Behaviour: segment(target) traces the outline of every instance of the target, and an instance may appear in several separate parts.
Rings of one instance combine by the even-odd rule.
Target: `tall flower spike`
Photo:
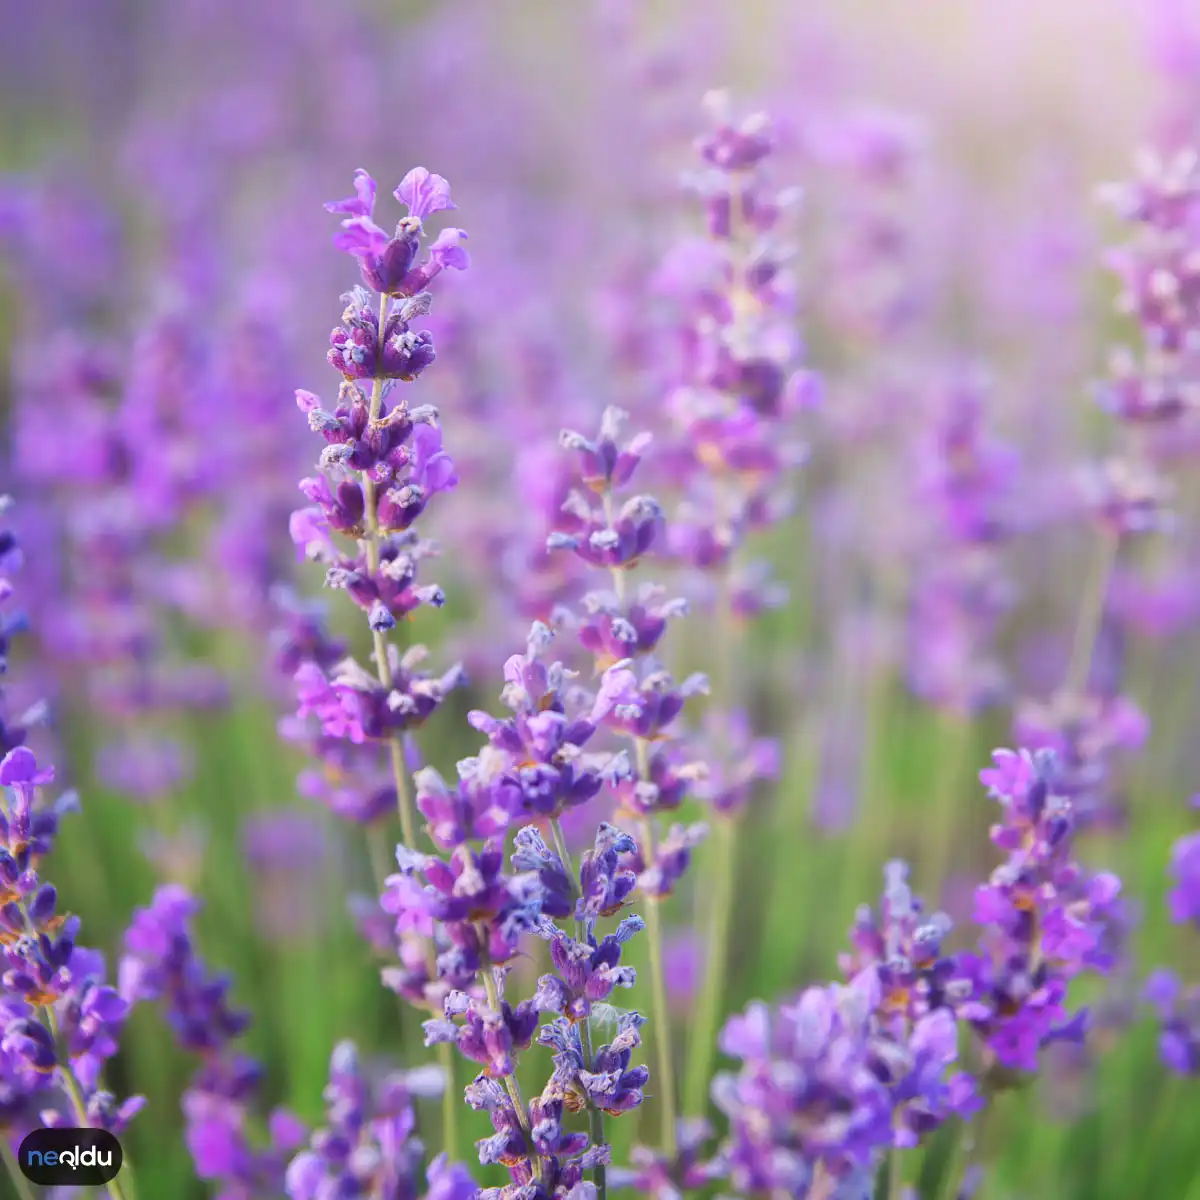
[[[249,1014],[229,1004],[230,979],[212,973],[195,951],[191,922],[202,906],[184,887],[166,884],[157,890],[150,905],[135,912],[127,933],[119,974],[121,995],[131,1002],[156,1002],[164,1006],[166,1019],[178,1045],[198,1058],[198,1066],[182,1098],[187,1144],[198,1177],[219,1182],[233,1194],[279,1194],[288,1157],[305,1138],[305,1127],[292,1112],[279,1107],[268,1115],[266,1145],[258,1144],[253,1133],[253,1118],[260,1101],[263,1071],[260,1064],[240,1053],[235,1045],[250,1024]]]
[[[980,953],[964,953],[957,957],[954,976],[948,983],[957,1015],[971,1025],[983,1045],[988,1066],[1010,1071],[1036,1071],[1041,1047],[1057,1040],[1081,1040],[1086,1027],[1087,1010],[1072,1013],[1068,1007],[1068,984],[1085,971],[1105,972],[1113,966],[1107,938],[1109,924],[1117,914],[1121,880],[1107,872],[1089,876],[1073,858],[1074,811],[1057,787],[1057,761],[1052,752],[998,750],[993,754],[994,766],[980,773],[981,781],[1002,807],[1002,820],[991,829],[992,843],[1008,856],[975,895],[975,920],[983,929]]]
[[[812,987],[774,1013],[759,1001],[728,1021],[722,1034],[721,1050],[742,1063],[738,1073],[720,1073],[713,1081],[713,1099],[730,1120],[730,1134],[721,1152],[732,1184],[740,1192],[770,1191],[797,1196],[869,1197],[881,1158],[894,1147],[908,1147],[952,1116],[974,1111],[973,1091],[965,1077],[952,1073],[957,1054],[954,1017],[944,1008],[919,1018],[911,1029],[896,1027],[880,1016],[887,1013],[878,976],[869,969],[855,976],[849,986]]]
[[[296,718],[285,725],[287,737],[308,742],[324,761],[324,780],[311,775],[306,786],[355,819],[371,824],[386,815],[388,796],[399,809],[406,845],[416,843],[415,815],[405,765],[404,737],[425,722],[463,678],[459,667],[433,677],[420,668],[428,653],[417,645],[402,654],[388,644],[387,633],[422,606],[439,607],[446,601],[440,586],[418,582],[419,565],[436,551],[417,532],[416,524],[433,498],[457,485],[457,470],[443,443],[437,412],[430,405],[412,407],[394,392],[399,383],[412,383],[436,358],[430,333],[412,328],[431,308],[428,286],[445,266],[463,270],[468,264],[461,230],[444,230],[419,263],[425,217],[453,207],[447,181],[419,167],[407,175],[394,194],[410,209],[390,238],[373,220],[377,186],[366,171],[355,172],[355,196],[325,206],[345,216],[335,244],[358,258],[367,290],[359,288],[345,296],[341,325],[332,333],[328,361],[344,377],[334,406],[326,409],[317,395],[300,389],[295,397],[311,428],[324,442],[316,474],[299,485],[312,506],[293,513],[290,528],[300,555],[323,563],[326,587],[345,592],[366,617],[373,644],[374,670],[367,670],[353,658],[334,661],[319,637],[307,652],[290,656],[299,702]],[[369,379],[369,393],[359,385]]]
[[[40,764],[29,746],[8,746],[0,763],[0,1058],[0,1118],[7,1138],[44,1126],[94,1127],[121,1134],[146,1102],[138,1095],[119,1102],[101,1081],[106,1063],[115,1055],[131,1004],[107,981],[104,955],[79,943],[80,919],[59,913],[57,889],[42,877],[42,864],[53,849],[61,816],[78,804],[74,794],[65,794],[52,804],[44,803],[45,788],[54,781],[54,769]],[[8,497],[0,497],[0,629],[0,677],[6,673],[9,637],[24,625],[6,611],[17,589],[13,577],[22,565],[22,554],[7,523]],[[24,742],[18,727],[10,727],[9,741]],[[8,698],[0,688],[0,714]]]

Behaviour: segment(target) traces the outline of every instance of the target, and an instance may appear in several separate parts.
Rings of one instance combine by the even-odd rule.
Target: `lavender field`
[[[0,0],[0,1196],[129,1200],[708,1200],[1200,1200],[1200,7],[1191,0],[1018,0],[1001,7],[950,0],[289,0]],[[81,1146],[114,1133],[125,1163],[106,1183],[36,1175],[28,1151],[51,1130]]]

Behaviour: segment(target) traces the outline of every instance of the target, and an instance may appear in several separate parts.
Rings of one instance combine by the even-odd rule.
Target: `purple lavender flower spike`
[[[1112,968],[1107,926],[1117,917],[1120,881],[1111,874],[1088,875],[1071,856],[1074,821],[1073,807],[1057,786],[1057,761],[1052,752],[997,750],[993,767],[980,773],[981,780],[1003,808],[1002,821],[991,829],[992,842],[1009,856],[975,894],[975,921],[984,928],[980,953],[959,955],[954,978],[948,984],[958,1016],[972,1025],[993,1064],[1006,1070],[1035,1071],[1041,1047],[1057,1039],[1079,1040],[1086,1025],[1086,1010],[1072,1015],[1067,1005],[1068,984],[1088,969],[1103,973]]]
[[[1152,973],[1145,983],[1144,997],[1155,1009],[1160,1020],[1159,1051],[1164,1064],[1175,1074],[1190,1076],[1200,1075],[1200,987],[1183,988],[1176,974],[1166,970],[1159,970]]]
[[[617,1188],[629,1188],[658,1200],[676,1200],[681,1195],[701,1190],[722,1177],[723,1164],[706,1155],[714,1131],[707,1121],[700,1119],[681,1119],[677,1128],[676,1140],[679,1151],[674,1159],[646,1147],[636,1147],[631,1151],[629,1168],[615,1168],[609,1171],[610,1183]]]
[[[262,1082],[261,1065],[236,1051],[236,1041],[249,1026],[250,1016],[229,1004],[230,979],[212,973],[195,952],[191,924],[201,905],[186,889],[173,884],[159,887],[150,906],[136,911],[126,935],[126,951],[119,966],[119,992],[131,1002],[157,1002],[165,1007],[167,1021],[179,1045],[197,1056],[200,1064],[182,1098],[187,1143],[199,1178],[218,1181],[235,1195],[277,1194],[282,1190],[287,1157],[305,1137],[304,1126],[286,1109],[276,1109],[269,1116],[267,1145],[257,1145],[250,1128],[251,1113],[257,1105]]]
[[[320,1200],[335,1196],[368,1195],[399,1197],[421,1195],[419,1180],[424,1147],[416,1135],[415,1098],[439,1094],[445,1083],[437,1069],[388,1074],[377,1086],[371,1087],[353,1042],[343,1042],[336,1047],[330,1061],[329,1082],[325,1092],[327,1126],[314,1133],[307,1148],[295,1156],[287,1166],[285,1183],[288,1200]],[[478,1189],[464,1166],[450,1163],[445,1154],[434,1158],[426,1172],[425,1200],[472,1200]]]
[[[551,961],[557,974],[544,976],[539,981],[535,1002],[540,1012],[553,1012],[565,1016],[572,1024],[590,1019],[593,1005],[608,1001],[616,987],[629,988],[637,981],[634,968],[621,964],[621,946],[645,927],[640,917],[628,917],[620,923],[614,932],[598,940],[592,934],[585,943],[570,937],[547,920],[542,926],[540,935],[549,942]]]
[[[1144,1000],[1156,1009],[1160,1024],[1159,1048],[1161,1058],[1169,1070],[1180,1075],[1200,1075],[1200,985],[1184,987],[1176,973],[1163,969],[1152,972],[1145,985]],[[1175,884],[1168,895],[1168,908],[1173,922],[1200,927],[1200,832],[1180,837],[1173,846],[1169,870]],[[1200,797],[1192,797],[1192,807],[1200,810]]]
[[[1190,923],[1200,930],[1200,832],[1183,836],[1177,840],[1172,851],[1170,869],[1175,885],[1168,897],[1168,902],[1171,918],[1175,923]],[[1200,810],[1200,797],[1193,797],[1192,806]]]
[[[919,1019],[911,1030],[898,1033],[877,1021],[881,994],[873,971],[857,975],[849,986],[812,987],[774,1014],[759,1002],[727,1023],[721,1041],[722,1052],[743,1062],[738,1074],[722,1073],[713,1081],[713,1098],[730,1119],[730,1135],[721,1152],[732,1184],[740,1191],[777,1190],[805,1196],[818,1177],[833,1181],[849,1195],[869,1194],[880,1157],[894,1146],[904,1147],[953,1116],[974,1111],[973,1092],[962,1077],[951,1073],[957,1054],[953,1014],[942,1008]]]
[[[1057,694],[1045,705],[1027,701],[1018,707],[1014,720],[1014,734],[1019,744],[1032,751],[1053,750],[1057,763],[1056,787],[1070,799],[1076,821],[1084,826],[1119,824],[1123,816],[1116,795],[1119,757],[1141,750],[1149,734],[1149,723],[1137,705],[1126,697],[1089,694],[1075,697],[1065,692]]]
[[[432,245],[429,258],[422,264],[415,263],[420,246],[423,217],[455,206],[451,203],[449,186],[444,179],[418,167],[408,174],[394,193],[400,202],[409,205],[409,215],[401,219],[391,237],[373,221],[377,185],[368,173],[360,169],[355,174],[356,197],[325,204],[328,211],[348,214],[342,222],[342,232],[335,236],[334,243],[338,248],[358,258],[364,283],[374,292],[394,297],[415,297],[445,268],[464,270],[470,262],[460,243],[467,236],[460,230],[445,229]]]
[[[80,918],[59,913],[57,888],[42,878],[42,864],[52,851],[62,815],[77,805],[77,798],[69,793],[48,804],[43,795],[56,776],[53,768],[39,763],[34,751],[24,744],[22,727],[0,725],[6,743],[0,765],[0,1114],[8,1137],[19,1136],[41,1125],[76,1125],[123,1133],[146,1102],[138,1095],[119,1101],[102,1083],[104,1068],[115,1054],[132,1004],[108,982],[105,957],[79,942]],[[25,625],[6,611],[17,589],[13,577],[24,561],[11,530],[3,526],[0,537],[0,677],[7,675],[9,639]],[[0,518],[8,512],[9,498],[0,496]],[[8,697],[0,688],[0,714],[5,713]]]

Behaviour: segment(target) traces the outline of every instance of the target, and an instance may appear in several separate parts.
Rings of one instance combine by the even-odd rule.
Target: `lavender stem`
[[[1106,530],[1102,534],[1085,589],[1066,679],[1068,693],[1081,694],[1087,689],[1094,649],[1103,618],[1109,583],[1116,561],[1119,544],[1119,534]]]
[[[397,734],[389,739],[389,752],[404,845],[416,847],[416,824],[413,801],[404,754],[402,735]],[[453,1153],[457,1145],[457,1127],[458,1109],[453,1097],[454,1061],[450,1045],[439,1045],[438,1051],[439,1062],[445,1075],[445,1087],[442,1104],[443,1138],[447,1151]],[[372,576],[377,575],[380,565],[379,532],[375,480],[365,470],[362,474],[367,532],[366,545],[367,563]],[[380,629],[372,629],[373,647],[378,677],[385,688],[391,686],[385,632]],[[384,378],[379,374],[373,380],[368,419],[373,423],[378,419],[382,403]],[[384,293],[380,298],[379,313],[379,336],[382,343],[391,298]]]
[[[49,1005],[42,1010],[47,1028],[56,1048],[56,1056],[59,1060],[63,1086],[80,1127],[90,1127],[86,1101],[70,1066],[67,1050],[54,1009]],[[113,1200],[127,1200],[121,1185],[114,1179],[105,1184],[105,1190]],[[30,935],[36,937],[37,933],[25,902],[19,904],[22,917]]]
[[[534,1178],[540,1182],[543,1174],[541,1158],[534,1147],[528,1110],[515,1074],[511,1073],[504,1077],[504,1083],[532,1157],[531,1162]],[[497,1014],[502,1011],[500,999],[492,966],[485,961],[480,972],[482,977],[489,1006]]]
[[[666,984],[660,904],[656,898],[650,896],[644,908],[649,948],[655,1036],[660,1084],[662,1140],[664,1153],[673,1161],[677,1154],[676,1122],[677,1106]],[[655,838],[651,820],[646,816],[641,823],[643,860],[648,864],[654,861]],[[637,776],[641,779],[649,779],[649,743],[638,737],[635,742]]]
[[[15,1155],[6,1139],[0,1139],[0,1149],[9,1175],[12,1181],[14,1190],[20,1200],[35,1200],[35,1196],[28,1182],[20,1169]]]
[[[899,1148],[893,1147],[888,1156],[887,1177],[887,1200],[900,1200],[903,1190],[903,1175],[901,1153]]]
[[[704,961],[706,965],[693,1023],[689,1064],[685,1087],[685,1109],[691,1115],[702,1116],[707,1106],[708,1090],[722,1013],[723,987],[734,894],[737,827],[732,820],[720,819],[715,822],[712,860],[708,865],[711,872],[710,910],[706,937]]]
[[[553,817],[550,823],[555,849],[565,869],[571,888],[572,902],[578,901],[579,895],[576,875],[559,818]],[[605,1143],[604,1112],[593,1104],[589,1104],[589,1130],[593,1144],[598,1147]],[[585,1069],[591,1072],[594,1068],[594,1049],[590,1016],[581,1023],[581,1039]],[[598,1164],[593,1170],[593,1180],[597,1190],[598,1200],[607,1200],[607,1172],[604,1164]],[[576,918],[577,940],[582,944],[584,940],[584,921]]]
[[[711,865],[712,879],[705,945],[705,969],[696,1006],[685,1087],[685,1110],[691,1115],[702,1116],[706,1109],[722,1012],[732,910],[734,902],[737,855],[738,825],[733,818],[723,819],[717,816]],[[721,582],[716,631],[719,671],[713,691],[719,703],[735,704],[733,649],[734,625],[732,585],[727,571]]]
[[[64,1061],[61,1069],[64,1087],[76,1117],[82,1126],[89,1126],[84,1098],[72,1071],[66,1062],[64,1054]],[[105,1189],[112,1200],[127,1200],[120,1183],[114,1178],[105,1185]],[[55,1042],[59,1044],[59,1035],[57,1021],[52,1011],[46,1009],[47,1022]]]
[[[389,739],[389,752],[397,796],[397,803],[405,845],[416,848],[416,826],[412,796],[409,787],[401,737],[397,735]],[[369,472],[363,471],[362,477],[365,506],[367,564],[371,577],[377,576],[380,566],[379,537],[376,485]],[[378,676],[385,689],[392,686],[388,664],[387,643],[383,629],[373,629],[373,646]],[[382,403],[384,378],[379,374],[373,380],[368,419],[373,423],[378,420]],[[389,296],[385,294],[380,296],[379,319],[379,336],[382,343],[390,302]]]

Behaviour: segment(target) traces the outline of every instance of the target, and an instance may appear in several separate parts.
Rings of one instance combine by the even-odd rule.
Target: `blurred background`
[[[417,163],[449,178],[474,261],[440,289],[430,321],[440,356],[418,389],[437,408],[462,484],[429,519],[447,606],[412,629],[440,666],[462,659],[471,679],[423,732],[413,754],[446,772],[479,745],[465,712],[496,706],[503,667],[560,582],[535,568],[554,487],[539,471],[563,424],[591,432],[608,403],[631,410],[634,429],[661,423],[661,268],[703,219],[682,186],[712,87],[771,114],[779,145],[772,177],[804,191],[789,225],[806,362],[824,378],[824,403],[804,420],[810,458],[796,485],[798,504],[758,544],[788,592],[737,645],[738,684],[756,733],[782,739],[782,771],[751,805],[740,850],[727,1009],[834,976],[857,905],[877,897],[884,861],[908,857],[917,890],[966,921],[972,885],[991,868],[991,806],[974,779],[994,746],[1011,744],[1014,708],[1051,697],[1066,665],[1094,542],[1076,497],[1076,468],[1113,439],[1091,393],[1115,345],[1130,338],[1103,257],[1116,225],[1094,198],[1102,182],[1129,177],[1142,147],[1172,148],[1200,133],[1200,19],[1184,0],[1013,0],[1002,6],[947,0],[680,0],[679,4],[474,0],[464,2],[0,0],[0,337],[4,475],[27,551],[22,591],[32,628],[9,675],[12,707],[48,701],[36,735],[82,800],[48,871],[92,944],[116,957],[131,914],[164,878],[188,883],[204,900],[199,944],[254,1018],[243,1045],[265,1068],[264,1098],[317,1120],[331,1046],[343,1036],[410,1066],[428,1059],[412,1012],[399,1015],[346,897],[372,891],[367,837],[330,810],[330,791],[286,734],[295,692],[281,665],[282,584],[316,596],[321,569],[297,561],[287,522],[316,453],[293,389],[336,394],[324,350],[355,276],[323,208],[365,166],[386,194]],[[1121,970],[1096,991],[1097,1032],[1088,1049],[1056,1052],[1029,1093],[1006,1098],[988,1132],[989,1197],[1200,1197],[1200,1145],[1156,1057],[1156,1028],[1136,1004],[1142,976],[1161,962],[1200,975],[1200,940],[1168,922],[1166,863],[1196,785],[1197,585],[1190,433],[1164,453],[1180,481],[1181,532],[1118,570],[1096,647],[1096,688],[1131,693],[1153,721],[1148,746],[1114,772],[1086,854],[1125,876],[1133,931]],[[194,1068],[152,1011],[137,1010],[112,1076],[115,1091],[149,1097],[127,1140],[142,1200],[211,1195],[194,1177],[178,1101]],[[1006,537],[977,562],[921,487],[931,439],[961,401],[1021,460],[1020,476],[1002,503]],[[695,998],[700,920],[686,892],[669,909],[672,1001],[684,1019]],[[703,603],[672,639],[675,672],[713,668]],[[929,584],[950,561],[971,576],[969,615]],[[949,1149],[935,1143],[912,1183],[931,1196]],[[333,625],[363,654],[368,631],[331,597]],[[619,1149],[639,1136],[633,1116],[614,1133]],[[485,1136],[486,1121],[470,1113],[461,1140]],[[422,1132],[439,1146],[437,1105]]]

